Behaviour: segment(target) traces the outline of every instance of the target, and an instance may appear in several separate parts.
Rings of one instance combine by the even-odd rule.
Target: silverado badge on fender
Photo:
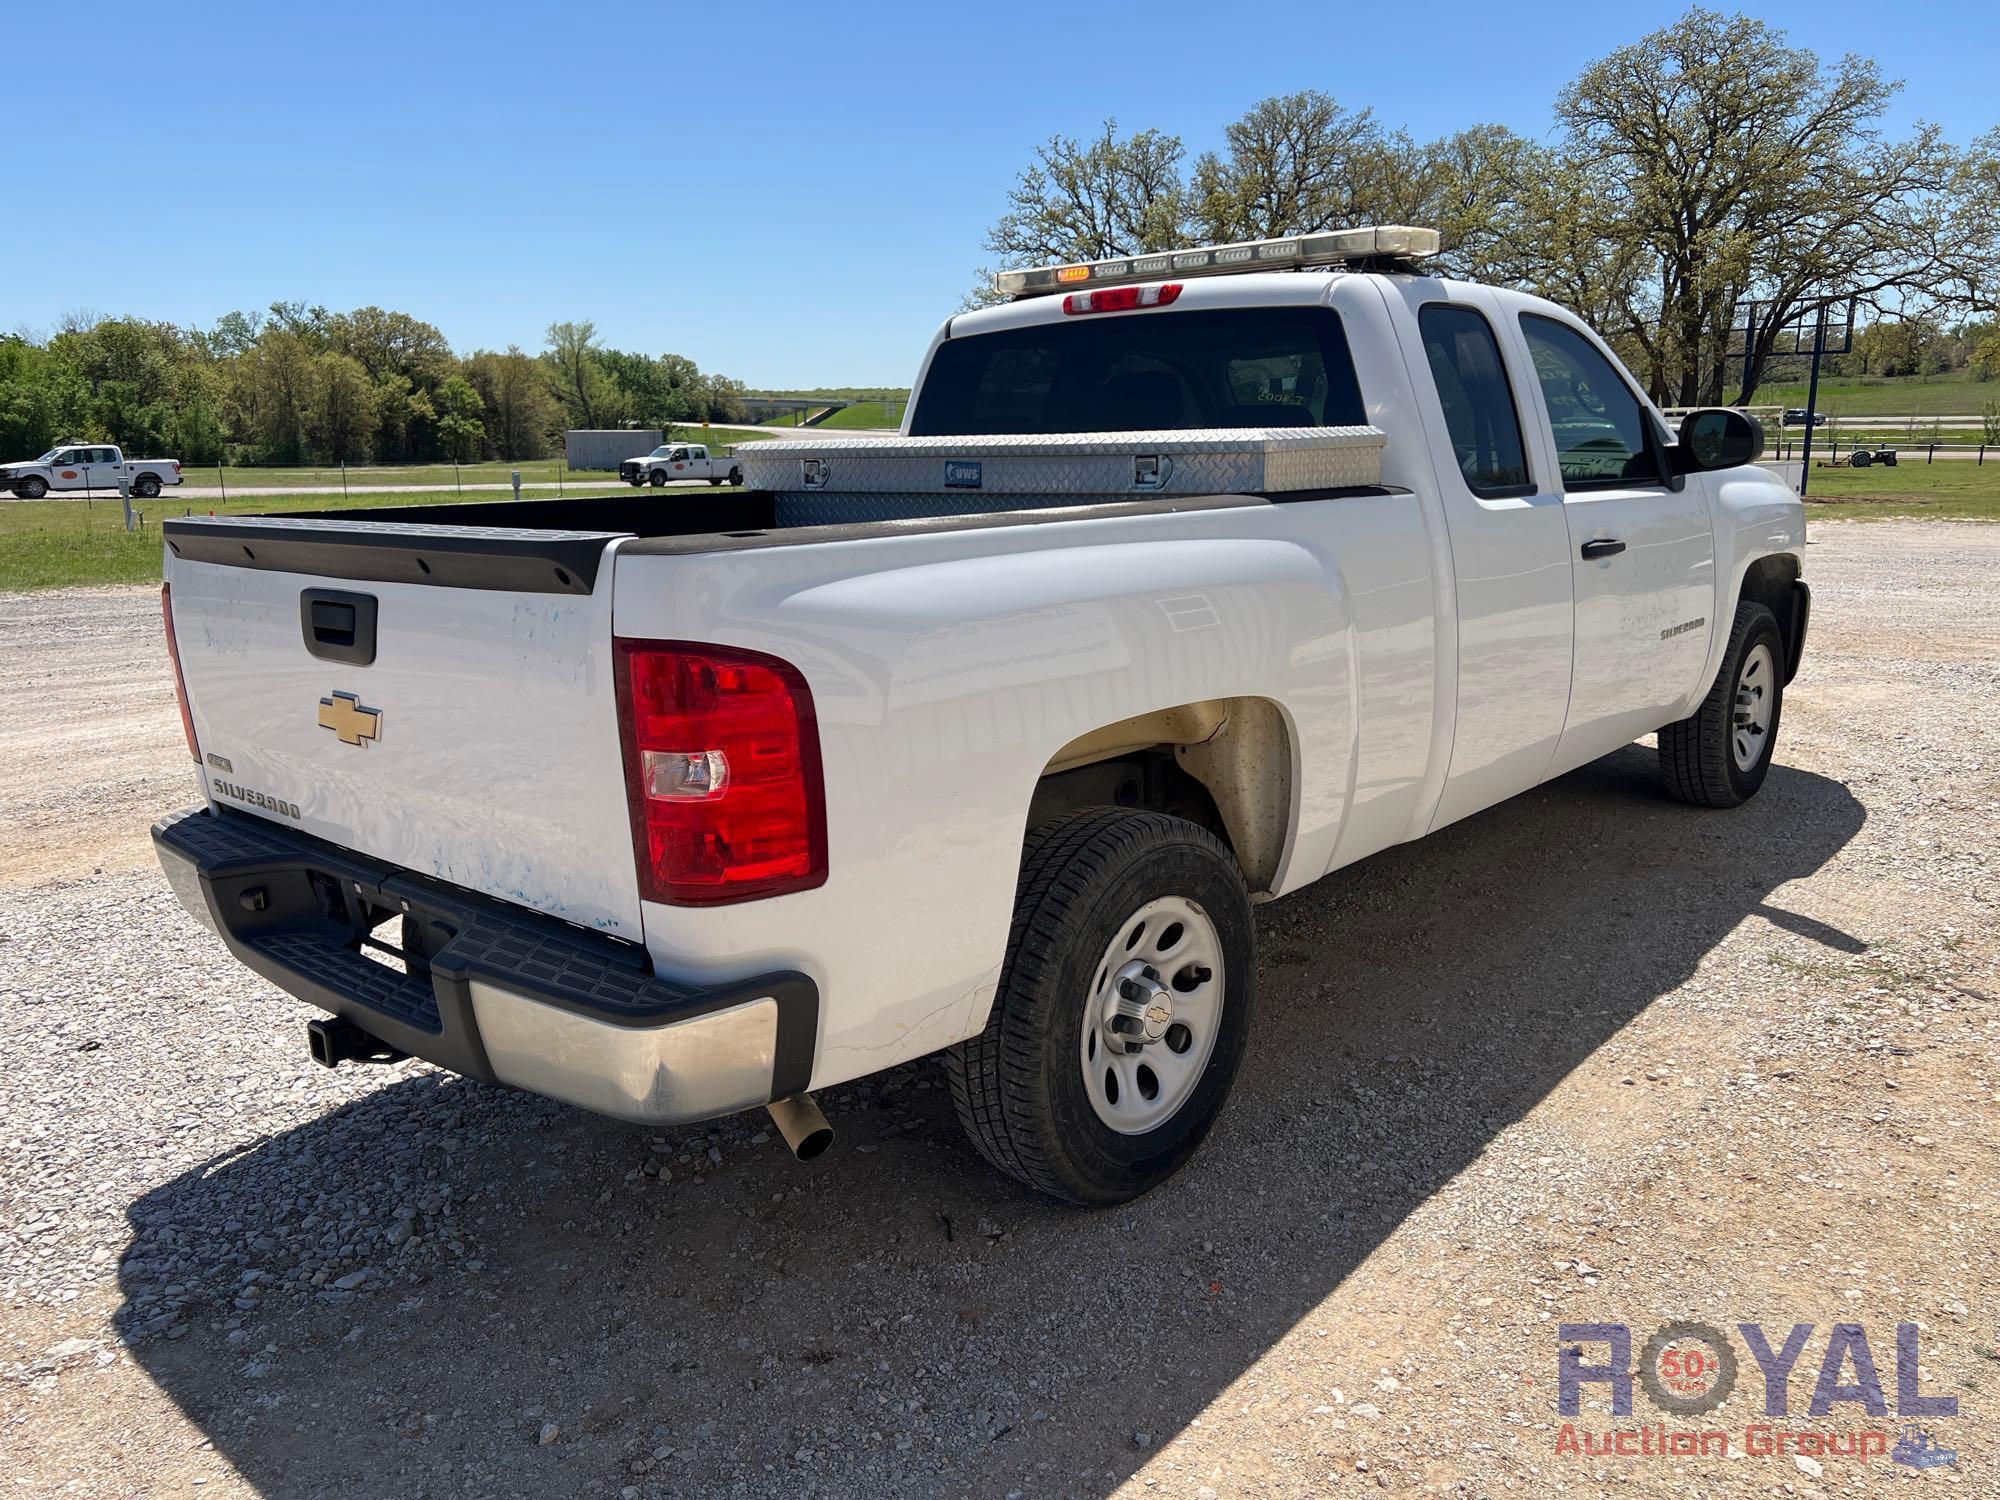
[[[318,723],[322,727],[333,731],[342,743],[364,747],[368,742],[380,740],[382,714],[379,710],[361,705],[357,695],[336,691],[330,697],[319,699]]]

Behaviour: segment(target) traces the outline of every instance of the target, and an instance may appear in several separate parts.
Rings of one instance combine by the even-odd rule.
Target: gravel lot
[[[1037,1200],[986,1170],[957,1132],[938,1068],[923,1063],[823,1097],[840,1139],[818,1164],[794,1164],[757,1114],[660,1136],[412,1065],[325,1073],[306,1062],[299,1006],[241,971],[168,897],[143,839],[147,820],[192,798],[150,589],[1,597],[0,1035],[0,1466],[19,1495],[1323,1495],[1336,1492],[1853,1495],[1919,1482],[1999,1494],[1999,1077],[2000,527],[1884,522],[1816,529],[1814,637],[1764,793],[1738,813],[1697,813],[1659,798],[1648,747],[1632,747],[1521,799],[1262,909],[1262,1011],[1236,1098],[1210,1143],[1177,1182],[1126,1210],[1080,1214]],[[1893,1401],[1895,1323],[1922,1324],[1923,1390],[1957,1394],[1961,1414],[1925,1423],[1959,1463],[1919,1475],[1877,1459],[1581,1457],[1557,1453],[1557,1323],[1624,1321],[1639,1340],[1671,1318],[1817,1327],[1791,1383],[1795,1428],[1875,1427],[1852,1404],[1804,1419],[1829,1324],[1864,1323]],[[1761,1421],[1763,1384],[1747,1356],[1735,1395],[1704,1427]],[[1662,1421],[1644,1397],[1615,1425],[1593,1386],[1583,1430]]]

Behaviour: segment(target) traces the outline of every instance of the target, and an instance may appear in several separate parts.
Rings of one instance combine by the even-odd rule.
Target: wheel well
[[[1801,570],[1798,558],[1789,554],[1777,554],[1756,559],[1747,569],[1739,593],[1739,601],[1763,604],[1775,618],[1785,645],[1787,664],[1796,664],[1800,645],[1795,637],[1801,623],[1795,603],[1794,585],[1800,577]],[[1727,632],[1729,621],[1719,621],[1717,626]]]
[[[1138,716],[1079,735],[1051,757],[1038,782],[1029,810],[1029,829],[1085,806],[1142,807],[1183,817],[1213,831],[1231,848],[1252,892],[1268,892],[1275,883],[1290,828],[1292,797],[1292,753],[1284,718],[1274,703],[1257,697],[1199,701]]]

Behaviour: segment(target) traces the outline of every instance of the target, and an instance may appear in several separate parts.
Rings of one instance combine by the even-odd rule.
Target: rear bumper
[[[187,909],[219,936],[237,958],[275,986],[354,1023],[394,1048],[471,1077],[519,1087],[608,1115],[649,1124],[692,1123],[805,1091],[810,1079],[818,1020],[818,989],[806,975],[787,971],[719,984],[688,984],[655,974],[644,950],[345,850],[262,819],[196,808],[156,823],[152,836],[168,881]],[[401,917],[381,938],[404,949],[406,960],[395,967],[365,955],[362,938]]]

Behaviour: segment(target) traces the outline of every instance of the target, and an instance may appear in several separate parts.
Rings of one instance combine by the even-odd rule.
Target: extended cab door
[[[1549,775],[1561,774],[1658,728],[1673,718],[1696,684],[1706,662],[1714,605],[1714,543],[1705,487],[1669,479],[1664,441],[1656,419],[1611,358],[1587,331],[1564,317],[1523,312],[1518,326],[1534,368],[1540,409],[1563,492],[1575,597],[1575,647],[1569,710]]]
[[[1431,827],[1443,826],[1535,785],[1543,778],[1563,728],[1572,664],[1572,580],[1562,492],[1539,448],[1525,436],[1533,408],[1533,374],[1517,341],[1504,337],[1504,311],[1492,293],[1477,287],[1414,282],[1405,287],[1403,310],[1411,314],[1423,364],[1410,360],[1418,407],[1427,431],[1446,521],[1456,593],[1456,709],[1448,774]]]
[[[49,483],[51,490],[82,490],[85,486],[84,466],[88,460],[90,450],[80,449],[65,449],[54,456],[50,463]]]

